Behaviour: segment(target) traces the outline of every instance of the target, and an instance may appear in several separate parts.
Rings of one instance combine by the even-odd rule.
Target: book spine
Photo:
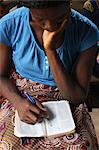
[[[47,137],[47,131],[46,120],[44,118],[44,122],[45,132],[45,137]]]

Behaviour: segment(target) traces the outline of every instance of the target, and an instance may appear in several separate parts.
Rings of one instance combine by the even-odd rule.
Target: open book
[[[49,115],[49,119],[44,119],[41,123],[37,123],[34,125],[32,125],[22,122],[19,117],[18,113],[16,110],[15,117],[15,121],[14,134],[18,137],[51,137],[49,136],[55,137],[70,134],[75,132],[75,125],[70,108],[68,101],[64,100],[60,100],[62,101],[55,101],[43,102],[42,104],[48,109]]]

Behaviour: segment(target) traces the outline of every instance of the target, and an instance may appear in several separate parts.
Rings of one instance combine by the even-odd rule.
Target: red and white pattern
[[[68,136],[64,136],[56,138],[28,138],[28,140],[27,144],[23,145],[22,146],[22,142],[21,138],[16,137],[13,133],[14,127],[14,120],[15,108],[10,104],[8,100],[1,97],[1,100],[3,100],[3,103],[1,104],[0,115],[0,149],[5,150],[98,150],[98,147],[97,140],[93,124],[90,116],[85,105],[81,104],[80,103],[79,107],[71,107],[76,126],[76,133]],[[21,76],[13,71],[11,71],[11,75],[10,78],[16,85],[20,91],[27,91],[29,95],[33,96],[34,97],[40,101],[40,102],[52,100],[60,100],[63,98],[62,97],[57,87],[54,87],[46,85],[31,81],[21,77]]]

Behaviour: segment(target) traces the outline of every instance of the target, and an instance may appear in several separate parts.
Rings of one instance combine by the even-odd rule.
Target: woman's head
[[[64,20],[67,19],[67,23],[69,21],[70,13],[70,0],[60,0],[62,1],[58,0],[56,1],[46,0],[34,0],[30,1],[25,1],[25,3],[30,9],[31,16],[32,20],[32,22],[41,27],[42,29],[50,31],[54,31],[58,29],[61,25]]]

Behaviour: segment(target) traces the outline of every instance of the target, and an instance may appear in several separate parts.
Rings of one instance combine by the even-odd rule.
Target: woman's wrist
[[[55,55],[56,51],[56,49],[52,48],[54,49],[49,48],[45,50],[45,52],[47,56],[51,56]]]
[[[22,100],[22,96],[18,94],[14,94],[16,95],[13,95],[11,102],[15,108],[16,108],[20,107],[20,103]]]

